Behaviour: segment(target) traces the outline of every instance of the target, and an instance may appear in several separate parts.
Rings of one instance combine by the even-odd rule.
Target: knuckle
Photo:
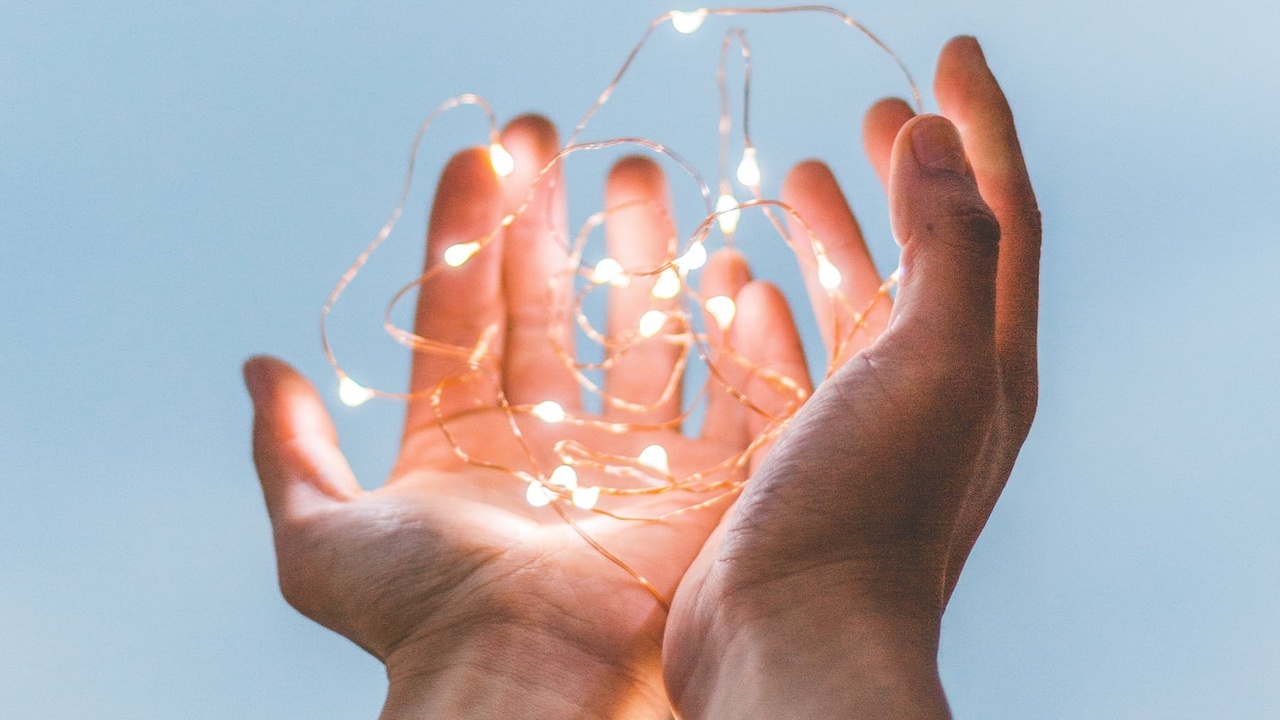
[[[948,223],[957,231],[957,239],[983,247],[997,247],[1001,234],[1001,226],[997,217],[990,207],[976,198],[962,200],[948,210]]]

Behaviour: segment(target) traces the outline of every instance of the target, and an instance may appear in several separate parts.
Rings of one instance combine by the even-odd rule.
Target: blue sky
[[[650,18],[669,7],[658,3],[309,3],[305,8],[233,0],[220,3],[5,3],[0,33],[0,717],[13,718],[372,718],[385,686],[377,661],[288,609],[275,590],[269,532],[248,455],[248,404],[239,384],[238,363],[257,351],[283,355],[315,379],[327,378],[315,324],[327,289],[392,207],[414,126],[440,99],[469,90],[489,96],[503,118],[534,108],[567,125],[586,109]],[[1275,513],[1280,494],[1280,241],[1275,230],[1280,184],[1279,6],[1259,1],[1185,4],[1158,12],[1137,1],[842,3],[896,47],[927,89],[937,51],[951,34],[976,33],[1012,99],[1045,217],[1041,413],[1005,496],[971,561],[944,625],[943,673],[958,718],[1265,718],[1280,704],[1280,581]],[[856,120],[871,100],[904,89],[883,59],[843,29],[818,21],[744,22],[756,47],[755,129],[769,191],[789,163],[811,155],[829,159],[854,200],[882,268],[892,269],[895,252],[878,189],[857,145]],[[598,124],[598,135],[643,134],[666,139],[713,173],[715,104],[708,92],[719,33],[658,37]],[[420,209],[337,319],[355,368],[394,387],[406,358],[376,334],[379,303],[419,260]],[[372,403],[355,411],[335,407],[345,446],[361,478],[376,485],[391,463],[400,408]],[[454,147],[484,139],[472,115],[448,120],[423,158],[427,179]],[[571,171],[571,212],[579,221],[599,205],[603,157]]]

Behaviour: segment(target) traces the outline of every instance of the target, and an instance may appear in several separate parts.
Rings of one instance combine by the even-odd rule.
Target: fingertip
[[[267,375],[270,371],[269,367],[272,362],[276,362],[274,358],[264,355],[254,355],[245,360],[242,364],[242,377],[250,397],[255,399],[263,394],[267,380]]]
[[[782,196],[785,200],[803,195],[817,188],[826,189],[836,184],[835,177],[829,166],[821,160],[810,158],[796,163],[788,172],[784,179],[782,187]]]
[[[502,131],[499,141],[512,157],[514,164],[513,171],[503,184],[507,190],[509,203],[514,205],[524,200],[531,184],[559,152],[559,138],[557,128],[551,120],[540,114],[532,113],[519,116],[511,120]]]
[[[805,395],[813,390],[801,339],[786,297],[778,287],[765,280],[752,280],[740,290],[736,298],[737,312],[731,331],[733,343],[750,362],[790,379],[795,385],[789,390],[753,373],[746,394],[753,404],[775,418],[794,402],[794,389],[799,388]],[[747,423],[753,434],[758,434],[768,422],[767,417],[751,412]]]
[[[903,146],[902,157],[911,165],[930,173],[940,173],[966,180],[976,190],[973,174],[959,130],[950,120],[939,115],[923,115],[908,121],[900,135],[898,143]]]
[[[508,150],[514,153],[518,150],[524,150],[541,157],[553,154],[558,150],[558,132],[554,123],[543,115],[536,113],[528,113],[515,117],[505,125],[500,137],[501,141]]]
[[[964,34],[952,38],[945,44],[941,54],[943,58],[967,58],[985,62],[984,52],[978,39],[972,35]]]
[[[934,83],[935,95],[944,114],[963,119],[964,109],[972,100],[988,102],[997,101],[1001,105],[1005,104],[1004,96],[988,64],[984,51],[976,38],[969,36],[959,36],[948,42],[940,53]]]
[[[738,289],[752,280],[749,263],[745,255],[734,248],[721,248],[711,254],[702,272],[703,294],[708,296],[717,294],[736,295]]]
[[[628,155],[615,162],[610,171],[608,179],[609,185],[625,192],[629,191],[635,193],[652,193],[654,189],[664,187],[665,179],[661,166],[651,158],[641,155]]]
[[[830,167],[823,162],[815,159],[806,159],[791,168],[784,179],[780,198],[797,213],[798,217],[790,217],[789,223],[797,250],[803,258],[812,259],[811,243],[805,233],[813,233],[821,237],[825,235],[828,242],[834,242],[838,234],[845,234],[857,231],[846,227],[840,233],[832,232],[833,218],[852,218],[852,212]]]
[[[874,104],[867,112],[863,126],[863,141],[864,149],[883,187],[888,187],[891,162],[891,154],[897,137],[902,129],[915,115],[915,111],[906,101],[899,98],[885,98]]]
[[[288,364],[269,356],[254,356],[244,363],[244,375],[254,400],[253,455],[271,516],[276,519],[296,515],[317,507],[321,497],[342,501],[357,498],[361,490],[337,445],[336,431],[314,386]]]
[[[492,190],[497,188],[499,180],[487,148],[477,146],[464,149],[454,154],[446,164],[440,179],[440,187],[443,192],[475,194]]]
[[[775,350],[788,352],[799,347],[799,336],[794,323],[789,303],[780,289],[767,280],[750,280],[739,289],[735,298],[736,310],[736,320],[733,331],[737,340],[758,351],[769,354]]]

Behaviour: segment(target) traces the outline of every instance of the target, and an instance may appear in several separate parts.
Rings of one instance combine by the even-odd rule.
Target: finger
[[[1007,372],[1020,380],[1019,385],[1034,395],[1041,220],[1008,103],[989,68],[978,42],[969,36],[953,39],[942,51],[934,88],[942,113],[954,122],[962,136],[981,194],[998,218],[1002,233],[997,281],[996,344]]]
[[[317,392],[310,383],[284,362],[268,357],[255,357],[246,362],[243,369],[244,379],[254,405],[253,454],[270,517],[277,526],[339,502],[355,499],[362,492],[346,460],[338,448],[336,431]]]
[[[777,287],[767,282],[757,280],[749,283],[738,293],[736,319],[731,331],[732,344],[749,364],[748,378],[743,389],[754,408],[747,408],[746,430],[749,440],[759,437],[795,410],[800,402],[813,392],[800,336],[785,297]],[[751,463],[752,472],[763,459],[771,443],[767,443],[753,455]]]
[[[426,271],[431,277],[420,286],[414,332],[428,340],[466,348],[475,346],[493,327],[501,328],[505,316],[501,285],[502,240],[500,232],[488,240],[489,244],[455,268],[444,261],[444,252],[454,245],[480,241],[498,229],[504,215],[502,193],[485,149],[473,148],[455,154],[442,172],[431,210],[426,251]],[[467,358],[422,350],[414,353],[410,390],[423,396],[408,403],[405,434],[434,421],[428,396],[443,378],[454,376],[466,366]],[[480,391],[466,386],[449,387],[444,396],[447,405],[464,405],[475,400],[466,396]],[[500,352],[501,332],[493,336],[490,354]]]
[[[882,186],[887,190],[889,183],[892,150],[897,136],[904,124],[915,116],[915,112],[906,101],[896,98],[887,98],[877,102],[871,107],[866,115],[863,126],[863,142],[865,151]]]
[[[927,115],[915,118],[905,126],[894,147],[890,191],[890,208],[894,234],[902,245],[903,275],[891,325],[910,329],[914,337],[920,339],[921,352],[936,352],[952,356],[961,348],[970,359],[985,349],[994,350],[995,275],[1001,228],[980,194],[955,126],[941,116]]]
[[[736,299],[741,289],[752,279],[746,257],[734,250],[722,249],[712,254],[702,272],[701,281],[701,293],[705,301],[718,297],[726,297],[734,301],[732,316],[724,315],[718,318],[706,312],[704,319],[710,346],[711,364],[719,377],[712,376],[709,381],[706,411],[701,432],[703,439],[743,448],[747,443],[747,418],[745,406],[720,383],[728,383],[740,389],[744,384],[746,375],[741,366],[727,359],[725,352],[726,331],[731,331],[736,314]]]
[[[840,353],[835,359],[836,365],[878,336],[887,321],[890,307],[889,297],[884,296],[876,303],[882,281],[866,246],[861,230],[833,174],[825,164],[815,160],[798,163],[788,174],[783,183],[782,199],[799,214],[804,223],[791,219],[791,230],[816,318],[829,354]],[[809,232],[821,242],[830,261],[839,272],[840,280],[835,296],[820,282]],[[869,310],[867,316],[855,334],[855,316]]]
[[[570,358],[573,354],[574,334],[572,315],[562,311],[571,300],[573,277],[566,272],[566,213],[563,178],[559,163],[539,180],[535,193],[529,197],[535,179],[559,151],[559,143],[555,126],[543,116],[527,115],[511,120],[502,133],[501,142],[515,160],[513,173],[502,181],[506,212],[514,212],[527,202],[527,207],[506,230],[502,276],[506,295],[507,323],[503,381],[509,400],[516,403],[535,403],[551,399],[570,409],[581,406],[579,386],[555,348],[557,343]]]
[[[606,189],[606,208],[622,208],[610,213],[606,225],[606,242],[608,253],[630,272],[652,270],[669,261],[673,255],[675,237],[665,179],[659,166],[648,158],[633,156],[620,160],[611,170]],[[680,409],[679,382],[666,402],[656,404],[670,384],[682,348],[659,334],[651,339],[639,341],[606,372],[606,393],[629,402],[655,406],[652,411],[644,413],[626,413],[614,408],[606,408],[606,418],[625,414],[631,422],[663,422],[676,417]],[[628,286],[610,288],[607,328],[611,338],[635,332],[644,313],[650,309],[674,310],[675,300],[655,299],[651,293],[657,276],[632,277]]]

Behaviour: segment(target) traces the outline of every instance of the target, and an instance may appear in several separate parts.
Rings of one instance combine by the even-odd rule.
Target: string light
[[[572,466],[562,464],[556,467],[551,474],[549,478],[549,484],[567,490],[573,490],[578,488],[578,477],[576,472]]]
[[[551,503],[555,497],[541,482],[535,480],[528,484],[525,495],[527,503],[531,506],[535,508],[545,507]]]
[[[671,299],[680,294],[682,288],[682,284],[678,274],[673,268],[669,268],[662,271],[659,275],[651,292],[654,298],[663,299]]]
[[[701,27],[707,15],[707,9],[700,9],[692,11],[672,11],[670,14],[672,25],[677,31],[683,34],[691,34]]]
[[[737,353],[726,331],[736,319],[736,303],[730,295],[698,296],[689,275],[707,265],[711,230],[718,226],[724,245],[731,246],[744,210],[757,210],[794,254],[804,245],[815,260],[812,270],[833,308],[827,371],[829,375],[876,305],[887,301],[901,276],[900,269],[891,274],[865,307],[855,308],[841,290],[842,277],[823,244],[794,209],[762,194],[758,150],[751,137],[751,53],[744,30],[731,28],[723,36],[716,77],[720,96],[718,192],[714,194],[695,168],[669,148],[652,140],[631,137],[578,143],[578,136],[618,87],[646,43],[665,22],[682,35],[697,32],[708,18],[809,14],[829,17],[856,31],[887,53],[904,75],[917,111],[922,107],[920,93],[903,63],[876,35],[843,11],[826,5],[767,8],[703,8],[665,13],[653,20],[609,84],[581,118],[558,153],[536,175],[525,199],[486,234],[446,246],[440,260],[392,296],[383,321],[390,336],[413,351],[451,359],[457,367],[430,388],[401,393],[370,389],[346,375],[332,349],[326,323],[332,308],[375,250],[387,239],[406,207],[419,148],[425,134],[440,115],[463,106],[479,108],[489,125],[488,158],[496,177],[512,175],[516,160],[501,143],[496,118],[488,102],[473,93],[455,96],[434,109],[420,125],[411,145],[409,168],[392,215],[339,280],[320,313],[323,349],[337,376],[340,400],[356,407],[375,397],[429,401],[437,428],[458,458],[471,466],[500,475],[522,488],[530,510],[550,507],[595,549],[649,590],[665,608],[668,602],[646,578],[588,534],[572,513],[591,513],[622,521],[661,522],[730,501],[745,484],[752,457],[775,440],[808,396],[797,380]],[[534,197],[555,186],[557,174],[552,172],[574,154],[629,145],[667,158],[694,181],[704,202],[705,216],[688,236],[673,239],[667,257],[655,266],[628,268],[608,255],[589,267],[582,264],[593,234],[613,213],[636,202],[593,213],[575,238],[553,233],[567,259],[563,272],[577,281],[569,297],[548,294],[550,316],[571,319],[603,352],[603,361],[580,361],[550,326],[546,340],[584,391],[599,396],[607,415],[569,413],[554,399],[521,406],[508,403],[501,390],[500,326],[488,325],[473,345],[457,345],[402,329],[391,321],[398,301],[470,261],[531,207]],[[635,454],[602,451],[586,442],[599,434],[620,439],[662,432],[676,433],[691,416],[697,401],[682,408],[677,417],[658,422],[625,419],[651,412],[675,400],[690,361],[702,362],[709,372],[700,400],[713,391],[725,391],[757,418],[762,429],[742,448],[702,467],[686,468],[687,458],[679,457],[681,473],[673,473],[666,446],[652,442]],[[660,395],[648,403],[617,397],[591,379],[589,370],[607,370],[638,345],[661,335],[670,323],[673,330],[660,339],[680,352]],[[619,328],[614,335],[594,327],[581,305],[590,289],[628,288],[637,278],[651,282],[652,306],[642,312],[634,329]],[[483,448],[470,448],[454,430],[458,419],[488,412],[500,416],[523,457],[513,465],[484,459]],[[742,55],[740,133],[743,150],[733,177],[749,192],[744,202],[735,197],[728,172],[730,141],[734,136],[728,78],[729,49],[736,43]],[[494,387],[492,402],[446,403],[445,398],[461,388]],[[735,366],[756,380],[767,398],[733,386],[726,371]],[[691,315],[701,308],[722,332],[712,335],[696,330]],[[548,475],[542,470],[547,451],[560,458]],[[670,499],[659,511],[649,511],[653,495]],[[486,433],[484,443],[501,443],[503,438]],[[525,430],[541,422],[536,437]]]
[[[836,290],[841,284],[842,280],[842,276],[838,268],[831,262],[825,254],[817,256],[817,277],[822,287],[828,290]]]
[[[358,407],[374,397],[374,392],[364,387],[349,377],[342,375],[339,379],[339,398],[346,405],[350,407]]]
[[[735,232],[739,222],[741,214],[737,200],[729,192],[719,195],[715,208],[719,228],[724,235],[730,236]]]
[[[599,284],[607,283],[616,287],[625,287],[629,285],[629,279],[625,274],[624,269],[618,261],[610,257],[605,257],[598,262],[594,268],[591,275],[592,282]]]
[[[596,505],[599,499],[601,491],[600,487],[579,487],[572,490],[571,495],[571,501],[574,506],[580,509],[587,510],[593,509]]]
[[[665,474],[669,473],[669,458],[666,450],[663,446],[654,444],[646,447],[642,450],[637,459],[639,463]]]
[[[514,170],[515,164],[513,156],[506,149],[502,144],[495,142],[490,145],[489,150],[490,162],[495,174],[501,177],[509,176]]]
[[[455,268],[462,266],[482,248],[479,242],[472,241],[452,245],[445,249],[443,256],[444,262],[449,266]]]
[[[639,335],[643,338],[651,338],[658,334],[664,327],[668,318],[668,314],[662,310],[647,310],[641,317],[638,326]]]
[[[705,302],[705,309],[716,321],[721,330],[727,329],[731,323],[736,313],[736,303],[732,298],[723,295],[719,295],[708,298]]]
[[[538,403],[532,410],[532,414],[539,419],[545,422],[554,424],[563,422],[566,418],[566,414],[562,406],[557,402],[548,400]]]
[[[708,259],[708,255],[705,246],[702,242],[695,242],[690,247],[685,254],[675,260],[674,263],[681,271],[687,272],[699,269],[705,265]]]
[[[740,183],[750,188],[756,188],[760,185],[761,179],[761,175],[757,157],[756,148],[748,146],[744,150],[741,162],[737,167],[736,176]]]

